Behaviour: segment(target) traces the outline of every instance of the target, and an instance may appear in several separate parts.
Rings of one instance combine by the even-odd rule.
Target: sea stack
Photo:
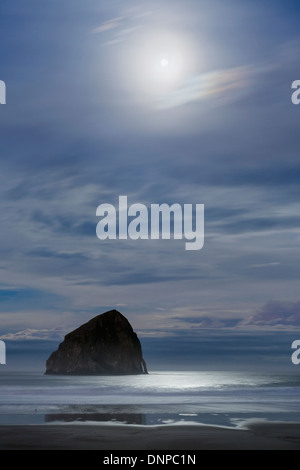
[[[142,355],[142,351],[141,344],[136,334],[133,330],[129,322],[121,313],[116,310],[111,310],[95,317],[75,330],[66,335],[63,342],[59,345],[58,349],[51,354],[46,363],[46,370],[45,374],[52,375],[126,375],[147,374],[147,367]]]

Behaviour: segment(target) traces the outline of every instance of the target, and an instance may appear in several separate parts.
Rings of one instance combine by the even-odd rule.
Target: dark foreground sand
[[[66,450],[195,450],[249,450],[278,450],[282,449],[293,450],[300,450],[300,424],[276,423],[256,423],[248,426],[247,430],[226,429],[217,427],[193,425],[185,425],[148,427],[123,425],[76,425],[72,424],[62,425],[20,425],[0,426],[0,450],[6,449],[57,450],[61,449]]]

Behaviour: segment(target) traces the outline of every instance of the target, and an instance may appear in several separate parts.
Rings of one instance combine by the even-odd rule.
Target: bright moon
[[[192,52],[192,48],[186,38],[174,32],[150,31],[152,32],[140,38],[132,48],[132,54],[129,68],[126,63],[126,70],[130,71],[128,85],[144,100],[150,100],[154,102],[162,96],[175,91],[180,88],[189,75],[190,65],[193,61]]]
[[[169,62],[168,59],[162,59],[160,62],[161,67],[165,68],[169,66]]]

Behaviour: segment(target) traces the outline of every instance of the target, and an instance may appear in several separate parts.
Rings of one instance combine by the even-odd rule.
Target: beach
[[[18,425],[0,426],[0,450],[7,450],[145,450],[191,450],[195,451],[202,450],[300,450],[300,424],[294,423],[262,423],[256,422],[243,429],[231,429],[214,426],[196,425],[132,426],[128,425],[110,424],[89,425],[85,424],[45,425]]]
[[[184,372],[158,371],[146,376],[102,377],[62,377],[49,376],[34,372],[2,374],[0,386],[0,449],[57,450],[137,450],[141,451],[156,450],[194,450],[287,449],[300,449],[300,383],[298,374],[288,375],[257,374],[246,372]]]

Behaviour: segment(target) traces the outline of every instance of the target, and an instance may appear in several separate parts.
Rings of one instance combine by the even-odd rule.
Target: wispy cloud
[[[33,329],[29,328],[21,331],[9,333],[5,334],[0,337],[1,340],[11,341],[32,340],[60,340],[64,337],[65,333],[64,329],[61,327],[57,327],[52,329]]]
[[[119,16],[119,17],[114,18],[104,22],[99,26],[93,29],[92,32],[94,34],[102,33],[108,31],[118,28],[119,28],[124,20],[124,18],[123,16]]]
[[[182,87],[160,98],[158,107],[163,109],[175,107],[194,102],[208,99],[212,102],[219,104],[228,103],[240,96],[241,92],[246,92],[253,81],[254,77],[257,73],[256,68],[249,65],[229,69],[217,70],[207,73],[189,78]]]
[[[262,306],[258,311],[248,318],[240,323],[240,326],[245,327],[277,328],[281,329],[285,329],[300,328],[300,301],[295,302],[277,301],[269,301]]]
[[[280,262],[270,262],[270,263],[254,264],[249,266],[249,268],[263,268],[268,267],[277,266],[281,264]]]
[[[112,18],[103,22],[98,26],[92,29],[92,34],[104,34],[105,40],[103,45],[108,46],[120,43],[124,41],[128,37],[137,30],[143,26],[143,20],[152,13],[148,11],[144,11],[138,7],[136,8],[132,8],[128,10],[123,12],[120,16]]]

